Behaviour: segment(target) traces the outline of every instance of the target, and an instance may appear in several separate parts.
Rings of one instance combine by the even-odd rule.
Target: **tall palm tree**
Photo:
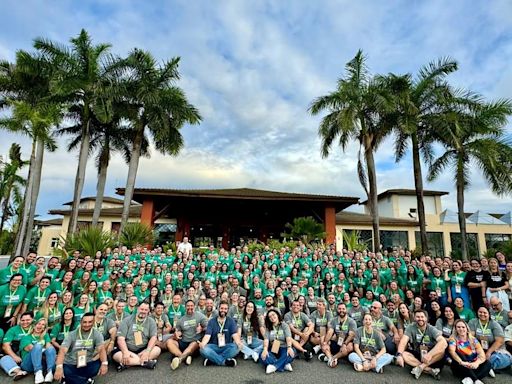
[[[2,213],[0,221],[0,233],[2,233],[5,224],[15,213],[12,204],[13,200],[20,200],[22,188],[27,184],[24,178],[17,173],[29,163],[21,158],[21,146],[16,143],[12,143],[9,152],[9,161],[4,162],[1,164],[0,175],[0,205],[2,208]]]
[[[500,100],[493,102],[486,102],[478,95],[471,93],[453,92],[454,97],[448,98],[445,110],[436,117],[434,136],[442,145],[445,151],[429,167],[428,181],[435,180],[447,167],[454,171],[454,177],[457,193],[458,216],[461,236],[461,251],[463,260],[468,260],[468,250],[466,232],[466,218],[464,214],[464,193],[470,184],[470,172],[474,164],[480,171],[495,194],[502,195],[512,193],[512,148],[510,140],[505,137],[505,126],[508,118],[512,113],[512,100]]]
[[[33,223],[40,185],[44,151],[46,149],[53,151],[57,148],[52,137],[52,130],[61,122],[62,108],[61,104],[52,101],[49,94],[49,84],[52,68],[40,56],[23,51],[18,51],[16,55],[16,64],[5,62],[0,63],[0,106],[9,109],[10,114],[0,120],[0,127],[27,135],[32,139],[32,147],[29,170],[23,201],[23,206],[21,218],[16,236],[14,255],[26,254],[29,250],[32,234]]]
[[[163,154],[177,155],[183,146],[183,139],[180,130],[185,123],[198,124],[201,119],[199,112],[193,105],[188,102],[185,93],[176,84],[180,77],[178,70],[179,58],[174,58],[159,65],[150,53],[139,49],[134,49],[122,64],[128,70],[128,76],[126,88],[127,94],[127,99],[131,106],[135,133],[131,150],[132,154],[129,165],[120,231],[122,233],[128,219],[144,137],[147,133],[152,137],[156,149]]]
[[[333,143],[336,139],[344,152],[347,148],[351,139],[359,144],[358,163],[357,167],[359,180],[368,198],[368,207],[372,218],[374,251],[380,251],[379,217],[377,195],[377,178],[374,154],[383,140],[390,132],[395,118],[396,102],[390,80],[380,76],[371,76],[368,71],[365,57],[360,49],[353,59],[346,64],[346,75],[338,80],[336,89],[327,95],[319,97],[313,101],[309,108],[310,114],[316,115],[323,111],[327,111],[327,115],[323,117],[318,130],[322,143],[321,153],[323,157],[327,157]]]
[[[79,154],[68,233],[73,233],[77,230],[78,206],[83,188],[90,143],[91,123],[94,115],[105,122],[111,118],[111,103],[113,95],[117,92],[115,78],[110,71],[115,59],[109,54],[110,44],[102,44],[94,45],[88,33],[83,28],[78,36],[70,40],[72,46],[68,47],[42,38],[36,39],[34,45],[48,61],[52,63],[55,69],[51,84],[51,91],[54,96],[75,106],[78,110],[78,122],[82,129]]]
[[[457,63],[449,58],[443,58],[421,68],[418,74],[414,79],[409,75],[405,76],[406,85],[399,95],[398,102],[399,117],[395,137],[395,156],[397,162],[403,159],[410,145],[411,147],[419,226],[420,227],[421,249],[425,254],[428,250],[428,245],[424,204],[423,197],[423,180],[421,160],[421,154],[428,163],[432,161],[432,142],[430,132],[432,128],[432,119],[439,111],[441,101],[448,88],[444,78],[457,69]]]
[[[109,164],[113,152],[120,152],[127,163],[129,163],[131,156],[131,147],[129,144],[134,140],[135,132],[130,122],[126,121],[128,116],[122,103],[113,103],[113,112],[111,121],[104,123],[93,117],[91,124],[91,129],[90,152],[97,151],[96,160],[96,164],[98,177],[97,182],[95,203],[92,220],[92,226],[98,226],[104,194]],[[73,125],[73,126],[62,128],[57,131],[57,135],[72,135],[67,150],[72,151],[79,147],[81,142],[81,134],[82,130],[80,125]],[[147,156],[149,145],[147,138],[144,136],[141,151],[141,156]]]

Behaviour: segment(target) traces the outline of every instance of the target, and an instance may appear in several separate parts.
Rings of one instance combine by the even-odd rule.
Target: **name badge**
[[[225,335],[223,333],[219,333],[217,336],[218,340],[218,346],[220,347],[224,347],[226,344],[225,339]]]
[[[279,353],[280,345],[280,341],[276,339],[276,340],[273,341],[271,349],[271,352],[275,354]]]
[[[140,331],[135,331],[134,334],[134,341],[136,346],[141,346],[143,343],[142,332]]]
[[[247,335],[247,343],[248,345],[252,344],[253,340],[253,336],[252,332],[248,332]]]
[[[461,285],[457,283],[455,286],[455,292],[459,294],[461,293]]]
[[[79,350],[81,351],[77,351],[77,368],[82,368],[87,366],[87,361],[86,357],[87,353],[86,350]]]
[[[12,309],[13,309],[12,305],[8,305],[5,310],[4,317],[5,318],[10,318],[12,313]]]

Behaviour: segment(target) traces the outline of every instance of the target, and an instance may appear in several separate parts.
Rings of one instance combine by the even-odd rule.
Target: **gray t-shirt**
[[[257,337],[258,333],[259,335],[259,330],[253,328],[250,319],[242,319],[242,317],[240,317],[237,323],[239,328],[242,330],[242,337],[246,337],[249,332],[252,332],[253,336],[253,337]],[[264,322],[262,317],[258,316],[258,324],[259,328],[264,327]]]
[[[243,315],[243,309],[241,309],[236,305],[231,305],[228,311],[228,312],[227,316],[233,318],[237,323],[239,320]]]
[[[286,346],[286,339],[287,337],[291,337],[291,332],[289,326],[285,322],[281,322],[279,326],[266,331],[265,338],[269,340],[270,344],[271,343],[276,339],[280,341],[281,345],[281,347]]]
[[[116,327],[115,323],[112,319],[108,318],[105,318],[101,324],[97,324],[97,323],[94,324],[94,328],[96,329],[102,334],[104,341],[110,340],[110,334],[109,332],[111,329]]]
[[[360,350],[364,353],[365,351],[369,351],[373,355],[377,354],[385,345],[383,340],[378,329],[373,328],[371,333],[367,333],[364,329],[364,327],[357,328],[356,335],[354,341],[354,345],[359,345]]]
[[[378,319],[374,318],[373,321],[373,327],[379,330],[385,335],[387,336],[390,332],[391,329],[393,325],[392,320],[387,317],[383,315]]]
[[[482,326],[482,324],[478,318],[476,318],[469,321],[468,325],[471,331],[475,334],[476,338],[480,341],[484,348],[486,343],[489,348],[494,342],[496,337],[504,337],[504,332],[501,326],[495,321],[490,319],[486,326]],[[482,340],[484,340],[487,342],[482,343]],[[503,347],[499,349],[504,349],[505,345]]]
[[[499,311],[495,311],[491,310],[491,319],[497,322],[504,330],[509,324],[507,312],[506,310]]]
[[[305,313],[301,312],[296,317],[290,310],[284,317],[284,322],[288,324],[288,325],[292,325],[300,332],[302,332],[307,326],[307,325],[311,320]]]
[[[406,328],[404,334],[406,336],[409,338],[409,344],[413,350],[417,351],[421,345],[425,346],[430,350],[434,347],[437,342],[436,339],[442,335],[441,331],[428,323],[424,332],[420,330],[417,324],[413,323]]]
[[[322,327],[326,327],[326,330],[328,324],[332,318],[332,314],[330,311],[326,311],[323,316],[322,316],[317,310],[312,313],[310,317],[315,326],[315,332],[320,332],[320,328]]]
[[[437,319],[435,327],[442,333],[443,337],[447,338],[451,337],[451,336],[453,332],[453,325],[445,324],[443,324],[443,320],[440,318],[438,319]]]
[[[357,329],[357,325],[355,321],[351,318],[347,316],[346,320],[341,321],[339,317],[340,316],[336,316],[331,319],[328,325],[328,329],[333,329],[336,336],[339,336],[342,332],[345,338],[347,337],[349,332],[353,332],[355,333]]]
[[[162,333],[163,329],[164,328],[169,325],[170,325],[170,321],[168,316],[166,313],[162,313],[162,315],[157,318],[154,314],[151,314],[150,317],[154,319],[157,325],[157,330],[159,334]]]
[[[191,315],[185,314],[179,320],[176,327],[178,330],[182,332],[182,340],[188,343],[201,339],[201,333],[197,333],[197,327],[200,323],[203,333],[206,328],[208,323],[208,320],[205,315],[200,312],[196,311]]]
[[[364,314],[368,312],[366,309],[361,306],[357,308],[352,307],[347,310],[349,317],[353,319],[356,323],[358,327],[362,326],[362,319],[363,321]]]
[[[81,332],[80,327],[68,333],[61,346],[68,349],[64,359],[64,364],[77,365],[77,353],[82,350],[86,350],[86,359],[87,363],[91,362],[99,346],[101,346],[104,342],[103,337],[99,331],[93,328],[89,333]]]
[[[121,322],[119,327],[118,336],[124,337],[126,343],[129,350],[133,352],[142,349],[146,347],[151,337],[157,337],[157,328],[155,320],[148,316],[142,322],[136,319],[136,313],[127,317]],[[140,345],[136,345],[135,340],[135,332],[141,332],[142,339],[142,343]]]

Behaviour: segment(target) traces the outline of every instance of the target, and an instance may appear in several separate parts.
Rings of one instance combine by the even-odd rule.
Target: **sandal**
[[[20,369],[13,377],[13,380],[16,381],[20,380],[26,376],[27,376],[28,373],[27,372]]]
[[[366,359],[363,363],[363,370],[366,372],[370,370],[371,369],[371,365],[369,361],[367,360]]]
[[[332,359],[328,362],[328,366],[331,368],[335,368],[337,366],[338,362],[338,360],[333,358],[334,359]]]
[[[362,372],[364,368],[362,367],[364,366],[360,363],[354,363],[354,369],[358,372]]]

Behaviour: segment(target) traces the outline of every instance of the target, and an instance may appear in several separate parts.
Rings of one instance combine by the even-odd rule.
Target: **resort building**
[[[335,243],[338,249],[343,248],[343,232],[358,231],[359,236],[371,246],[372,225],[366,201],[359,203],[358,197],[333,196],[267,191],[247,188],[198,190],[135,188],[129,222],[142,222],[154,228],[157,244],[182,240],[187,235],[196,248],[213,244],[218,247],[230,247],[247,241],[278,239],[285,230],[285,224],[297,217],[310,216],[324,224],[328,243]],[[380,239],[384,248],[399,247],[415,250],[420,241],[415,191],[406,189],[390,189],[378,195],[380,219]],[[442,209],[441,198],[449,193],[440,191],[424,191],[424,198],[429,246],[429,251],[434,255],[442,256],[457,252],[460,242],[460,236],[457,213]],[[497,243],[512,239],[512,222],[511,213],[487,213],[478,211],[465,214],[469,245],[471,255],[480,255]],[[53,215],[58,215],[62,218],[38,222],[42,232],[37,254],[49,255],[65,235],[69,221],[70,209],[65,207],[48,211]],[[104,197],[99,221],[105,231],[115,231],[119,230],[123,199]],[[84,197],[79,204],[79,227],[91,225],[95,197]],[[363,205],[364,213],[351,212],[346,209],[357,204]],[[124,195],[124,188],[117,188],[117,195]]]

